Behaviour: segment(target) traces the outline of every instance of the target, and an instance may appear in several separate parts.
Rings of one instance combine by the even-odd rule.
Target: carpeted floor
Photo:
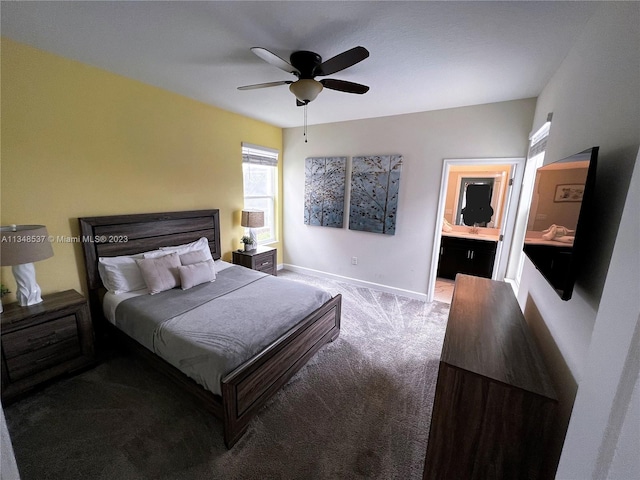
[[[344,296],[341,337],[321,350],[261,411],[241,440],[229,452],[223,445],[221,423],[141,360],[117,351],[94,369],[60,381],[4,409],[22,480],[65,479],[101,480],[152,479],[421,479],[438,364],[449,305],[439,302],[427,303],[343,283],[282,271],[280,277],[311,283]]]

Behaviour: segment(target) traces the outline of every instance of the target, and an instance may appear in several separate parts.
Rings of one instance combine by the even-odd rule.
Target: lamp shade
[[[259,228],[264,226],[264,212],[257,210],[242,210],[241,226],[251,228]]]
[[[0,227],[0,266],[14,266],[21,265],[43,260],[53,256],[53,250],[51,245],[46,227],[41,225],[13,225]]]

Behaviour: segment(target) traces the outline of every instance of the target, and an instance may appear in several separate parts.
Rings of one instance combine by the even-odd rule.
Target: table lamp
[[[53,251],[46,228],[41,225],[13,225],[0,227],[1,238],[0,249],[0,266],[11,266],[17,285],[16,298],[20,306],[28,306],[42,302],[41,290],[36,281],[34,262],[43,260],[53,256]]]
[[[256,249],[258,242],[254,228],[259,228],[264,226],[264,212],[257,210],[242,210],[241,226],[249,228],[249,235],[252,241],[252,245],[251,249],[254,250]]]

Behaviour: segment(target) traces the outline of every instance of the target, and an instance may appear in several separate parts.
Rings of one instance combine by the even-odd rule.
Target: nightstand
[[[0,315],[1,327],[2,365],[1,375],[2,383],[2,402],[7,404],[26,392],[56,377],[73,372],[94,363],[94,347],[92,323],[86,299],[74,289],[42,296],[43,302],[30,306],[22,307],[15,303],[4,305],[4,312]]]
[[[277,276],[277,249],[275,248],[258,246],[256,250],[246,251],[233,251],[233,263],[235,264],[244,266],[251,269]]]

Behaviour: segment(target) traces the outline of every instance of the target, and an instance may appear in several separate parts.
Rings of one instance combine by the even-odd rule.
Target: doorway
[[[464,208],[464,195],[460,195],[465,189],[465,183],[475,182],[491,184],[491,206],[494,214],[484,227],[493,229],[498,239],[491,279],[503,280],[506,272],[508,257],[512,241],[516,215],[516,210],[524,172],[525,157],[510,158],[444,159],[439,201],[437,213],[430,274],[427,295],[428,301],[432,301],[434,297],[441,246],[442,227],[445,222],[455,226],[461,225],[459,212]]]

